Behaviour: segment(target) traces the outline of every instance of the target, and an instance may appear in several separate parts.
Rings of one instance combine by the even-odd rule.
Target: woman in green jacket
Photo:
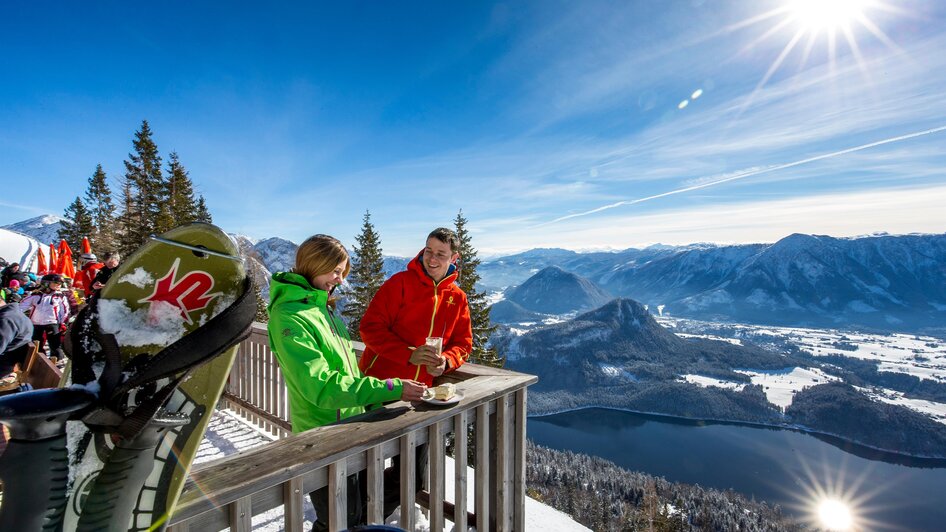
[[[363,413],[366,406],[392,400],[419,401],[426,387],[419,382],[399,379],[381,380],[361,374],[345,325],[335,314],[335,299],[331,294],[350,271],[349,256],[343,245],[334,237],[319,234],[309,238],[298,248],[292,272],[276,272],[271,279],[268,330],[270,347],[276,356],[287,384],[293,432],[297,433]],[[358,474],[348,477],[348,527],[363,523],[364,490]],[[313,530],[327,529],[327,487],[309,494],[318,515]]]

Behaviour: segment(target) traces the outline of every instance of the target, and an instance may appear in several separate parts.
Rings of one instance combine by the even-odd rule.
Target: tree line
[[[125,171],[119,181],[120,194],[116,202],[107,176],[100,163],[89,178],[84,196],[78,196],[65,210],[59,238],[63,239],[74,249],[80,249],[82,238],[88,237],[94,251],[117,251],[127,255],[139,247],[153,234],[159,234],[180,225],[196,221],[212,223],[212,218],[203,196],[195,193],[192,180],[176,152],[169,154],[167,167],[162,169],[162,160],[147,120],[143,120],[140,128],[135,134],[132,151],[124,162]]]
[[[370,302],[386,279],[380,235],[371,221],[370,211],[365,211],[361,231],[356,237],[351,260],[351,271],[347,279],[348,284],[342,314],[346,321],[350,337],[360,341],[360,322]],[[467,294],[473,331],[473,349],[469,362],[497,367],[503,367],[506,358],[500,356],[496,348],[489,344],[489,338],[496,328],[490,321],[490,311],[486,293],[476,286],[480,279],[476,270],[480,263],[467,226],[468,222],[461,209],[454,220],[454,229],[460,241],[458,266],[459,272],[457,284]]]
[[[598,532],[631,530],[672,531],[710,530],[715,531],[791,531],[806,530],[805,526],[784,514],[778,505],[771,506],[729,490],[725,491],[668,481],[662,478],[628,470],[602,458],[566,451],[553,450],[528,441],[526,453],[527,495],[568,514],[580,523]]]

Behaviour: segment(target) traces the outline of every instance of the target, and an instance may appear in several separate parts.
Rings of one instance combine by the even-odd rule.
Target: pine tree
[[[79,197],[76,197],[73,203],[68,206],[63,214],[65,219],[62,223],[62,226],[58,232],[58,238],[66,240],[72,250],[77,250],[81,249],[82,238],[91,235],[93,231],[93,219],[90,212]]]
[[[479,364],[495,367],[503,367],[505,363],[505,357],[500,357],[495,347],[489,346],[489,338],[496,328],[490,321],[490,309],[485,294],[477,289],[476,284],[480,278],[476,270],[480,263],[476,251],[471,242],[471,237],[466,228],[467,220],[460,209],[454,221],[457,235],[460,241],[460,274],[457,284],[467,295],[472,325],[473,339],[473,350],[470,357],[470,361]]]
[[[118,230],[115,215],[115,207],[113,203],[105,172],[104,172],[100,163],[88,181],[88,186],[85,196],[85,202],[92,218],[93,226],[92,232],[89,236],[93,251],[97,250],[104,251],[117,249],[118,237]]]
[[[136,246],[132,245],[129,228],[134,224],[134,221],[137,217],[135,210],[135,197],[134,188],[131,180],[126,176],[122,182],[121,197],[122,213],[117,217],[116,232],[117,243],[115,249],[126,256],[136,249]]]
[[[122,246],[126,253],[134,250],[145,242],[158,228],[158,220],[164,198],[165,183],[162,176],[161,161],[157,147],[152,138],[152,132],[147,120],[143,120],[140,130],[135,133],[134,152],[129,154],[129,159],[124,161],[126,170],[124,191],[130,193],[130,198],[125,198],[126,202],[130,199],[133,211],[124,213],[122,220],[124,232]]]
[[[168,209],[173,222],[170,228],[196,221],[198,214],[198,207],[194,195],[193,184],[186,169],[180,162],[177,152],[172,152],[169,157],[168,174],[166,185],[166,192]]]
[[[206,205],[203,195],[200,195],[197,202],[196,211],[196,217],[195,221],[208,223],[212,223],[212,217]]]
[[[363,220],[362,233],[356,237],[357,245],[353,247],[352,267],[348,280],[350,287],[342,314],[346,317],[349,333],[353,339],[360,340],[359,328],[361,320],[371,300],[385,280],[383,269],[383,259],[379,236],[370,220],[370,212],[366,211]]]

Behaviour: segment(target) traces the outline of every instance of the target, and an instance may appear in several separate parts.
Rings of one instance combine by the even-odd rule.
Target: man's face
[[[110,259],[106,260],[105,264],[108,268],[113,269],[117,267],[119,263],[119,259],[115,258],[108,258]]]
[[[433,237],[427,239],[425,250],[422,257],[423,264],[428,274],[437,282],[441,281],[447,274],[450,265],[456,261],[460,254],[451,251],[449,244],[443,242]]]

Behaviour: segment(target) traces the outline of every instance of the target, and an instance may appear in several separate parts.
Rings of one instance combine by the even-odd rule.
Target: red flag
[[[75,266],[73,262],[72,253],[68,243],[64,240],[62,240],[59,247],[59,263],[58,272],[65,277],[68,277],[73,280],[75,276]]]
[[[82,253],[87,254],[91,253],[91,248],[90,243],[88,237],[83,237],[81,247],[82,245]]]
[[[58,273],[58,256],[55,245],[51,243],[50,246],[50,251],[49,264],[47,273]]]
[[[38,266],[38,271],[39,275],[45,275],[47,272],[47,265],[45,255],[43,251],[42,247],[40,247],[37,254]]]

